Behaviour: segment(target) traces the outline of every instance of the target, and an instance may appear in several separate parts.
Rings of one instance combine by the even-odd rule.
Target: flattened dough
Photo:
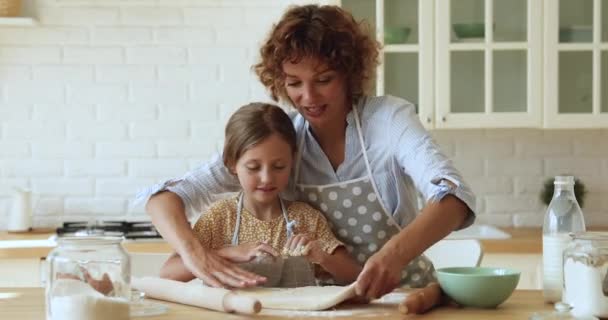
[[[314,311],[327,309],[355,296],[354,284],[347,286],[311,286],[292,288],[253,288],[237,290],[236,293],[253,297],[259,299],[263,308],[270,309],[295,310]]]

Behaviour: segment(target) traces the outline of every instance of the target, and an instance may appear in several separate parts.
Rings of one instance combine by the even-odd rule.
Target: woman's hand
[[[211,250],[204,250],[201,245],[199,250],[193,251],[188,254],[182,255],[181,257],[186,268],[191,271],[194,276],[204,281],[207,285],[215,287],[229,287],[238,288],[255,286],[265,282],[266,278],[244,270],[235,265]]]
[[[249,262],[258,257],[264,255],[269,255],[273,257],[278,256],[278,252],[274,248],[268,244],[263,242],[257,243],[248,243],[235,246],[227,246],[217,251],[223,257],[228,259],[233,262],[238,263]]]
[[[242,269],[221,257],[214,251],[205,249],[195,236],[185,214],[185,207],[180,197],[173,192],[165,191],[153,195],[146,205],[146,211],[150,216],[152,221],[165,240],[175,249],[181,258],[183,264],[192,275],[202,280],[207,284],[214,287],[250,287],[266,282],[265,278]]]
[[[401,278],[401,272],[404,266],[403,262],[398,259],[402,258],[398,254],[394,253],[390,246],[386,246],[368,259],[357,279],[356,290],[357,295],[369,299],[376,299],[393,290],[399,285]]]

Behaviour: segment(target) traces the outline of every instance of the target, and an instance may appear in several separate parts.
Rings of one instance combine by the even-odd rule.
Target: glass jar
[[[564,252],[564,302],[568,304],[572,308],[571,313],[577,317],[586,317],[593,316],[603,318],[608,316],[608,280],[607,276],[608,268],[608,232],[584,232],[571,234],[573,240]]]
[[[129,319],[130,281],[130,257],[121,245],[122,238],[116,237],[66,237],[57,239],[58,246],[51,251],[47,258],[48,264],[48,274],[46,284],[46,320],[107,319],[118,320]]]

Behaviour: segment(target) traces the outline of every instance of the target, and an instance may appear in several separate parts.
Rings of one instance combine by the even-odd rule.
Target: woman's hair
[[[370,36],[369,27],[365,22],[358,23],[350,13],[337,6],[304,5],[291,7],[273,27],[268,38],[260,50],[261,61],[254,66],[256,72],[262,83],[271,92],[273,100],[283,99],[290,102],[284,87],[285,77],[282,66],[285,61],[296,63],[307,57],[317,59],[326,64],[332,69],[341,73],[345,76],[349,96],[353,102],[357,102],[360,97],[366,94],[375,78],[375,68],[378,64],[379,44]]]
[[[279,134],[290,146],[293,153],[296,151],[296,133],[292,122],[288,115],[279,107],[275,105],[264,103],[250,103],[239,108],[230,118],[225,128],[225,138],[223,152],[223,159],[224,165],[228,168],[234,165],[243,154],[249,149],[275,133]]]

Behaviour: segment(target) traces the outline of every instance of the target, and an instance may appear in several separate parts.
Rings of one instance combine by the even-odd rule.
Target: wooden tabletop
[[[378,317],[385,319],[423,319],[472,320],[503,319],[507,320],[528,319],[534,312],[548,312],[552,311],[551,305],[544,304],[541,291],[525,291],[516,291],[508,300],[496,309],[475,309],[471,308],[443,307],[437,308],[424,315],[414,316],[404,316],[397,311],[398,299],[390,299],[392,294],[388,294],[385,298],[368,305],[359,305],[345,304],[331,310],[310,312],[296,311],[264,310],[254,318],[263,319],[279,319],[283,318],[316,319],[339,318],[348,319]],[[45,319],[44,288],[0,288],[0,319],[39,320]],[[161,303],[169,307],[168,312],[159,316],[147,317],[139,319],[162,320],[168,319],[179,320],[204,319],[248,319],[248,316],[224,313],[161,301],[151,300],[154,302]]]

